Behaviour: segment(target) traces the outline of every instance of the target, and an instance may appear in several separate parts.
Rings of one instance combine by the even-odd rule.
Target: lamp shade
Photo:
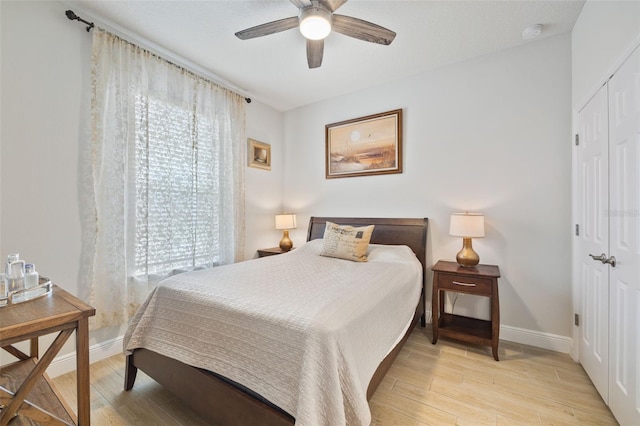
[[[279,230],[293,229],[297,228],[296,218],[296,214],[280,214],[275,216],[275,228]]]
[[[485,236],[484,223],[484,215],[477,213],[452,213],[450,219],[450,235],[455,236],[469,238],[479,238]]]

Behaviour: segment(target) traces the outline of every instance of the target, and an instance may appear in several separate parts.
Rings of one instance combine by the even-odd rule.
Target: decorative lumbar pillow
[[[326,225],[323,240],[323,247],[320,255],[324,256],[344,259],[354,261],[363,262],[367,262],[367,252],[370,239],[374,229],[374,225],[360,227],[356,227],[345,225],[340,225],[330,222],[326,222]]]

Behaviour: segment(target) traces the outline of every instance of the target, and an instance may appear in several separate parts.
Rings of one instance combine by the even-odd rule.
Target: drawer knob
[[[467,287],[476,287],[476,284],[474,283],[464,283],[456,281],[453,281],[454,286],[455,285]]]

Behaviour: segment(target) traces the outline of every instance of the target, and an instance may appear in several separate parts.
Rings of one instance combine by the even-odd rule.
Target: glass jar
[[[19,254],[10,254],[7,259],[7,262],[5,270],[5,278],[7,290],[8,293],[24,289],[25,268],[25,264],[24,260],[19,260]]]
[[[33,288],[39,285],[39,275],[35,269],[35,265],[31,263],[27,263],[29,264],[25,264],[25,274],[24,285],[25,289]]]

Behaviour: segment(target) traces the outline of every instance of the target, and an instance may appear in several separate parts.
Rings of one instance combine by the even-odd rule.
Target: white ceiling
[[[531,42],[523,40],[521,35],[524,28],[537,23],[545,25],[541,39],[571,31],[585,0],[490,1],[486,0],[459,1],[455,0],[421,1],[379,0],[375,1],[351,0],[336,12],[366,20],[396,31],[397,35],[391,46],[375,45],[332,32],[325,41],[324,59],[321,68],[307,69],[305,41],[297,29],[243,41],[233,35],[237,31],[267,22],[297,15],[298,9],[287,0],[233,0],[193,1],[141,0],[70,0],[65,2],[81,17],[83,11],[107,23],[113,23],[178,55],[232,83],[246,95],[282,111],[409,76],[453,63]]]

